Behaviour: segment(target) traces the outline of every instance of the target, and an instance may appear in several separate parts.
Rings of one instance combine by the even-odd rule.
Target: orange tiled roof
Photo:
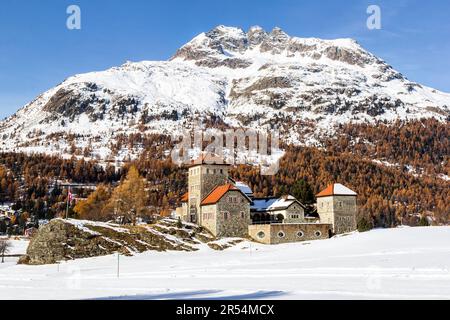
[[[316,197],[323,197],[330,196],[334,195],[334,185],[332,184],[331,183],[328,187],[316,195]]]
[[[185,193],[181,198],[181,202],[188,202],[189,196],[189,192]]]
[[[229,184],[219,186],[214,189],[209,195],[205,197],[201,203],[201,205],[208,205],[217,203],[228,191],[233,190],[240,191],[238,188],[233,185]]]

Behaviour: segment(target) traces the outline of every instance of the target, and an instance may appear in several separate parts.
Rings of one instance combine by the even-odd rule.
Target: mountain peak
[[[72,77],[37,98],[0,125],[0,150],[20,149],[33,152],[40,150],[65,153],[71,148],[70,133],[76,133],[80,136],[76,143],[84,148],[90,145],[99,148],[98,158],[110,157],[112,150],[107,147],[120,134],[143,132],[171,134],[195,119],[213,117],[233,126],[258,128],[290,122],[289,131],[286,136],[287,141],[298,143],[316,143],[325,135],[333,133],[335,125],[351,122],[370,122],[425,118],[450,119],[450,95],[410,82],[390,66],[362,48],[352,39],[323,40],[316,38],[293,38],[278,27],[268,32],[259,26],[253,26],[246,32],[239,28],[220,25],[205,33],[201,33],[181,48],[170,61],[129,63],[101,72],[93,72]]]
[[[270,34],[271,36],[276,37],[280,37],[280,36],[285,38],[289,38],[289,35],[282,30],[282,29],[278,27],[274,27]]]
[[[220,25],[212,29],[206,33],[206,37],[213,39],[230,37],[231,38],[241,38],[246,36],[245,32],[242,29],[235,27]]]
[[[193,61],[196,65],[213,67],[226,66],[234,68],[245,68],[250,66],[249,56],[264,55],[281,56],[282,59],[288,58],[294,62],[300,59],[309,58],[315,60],[328,59],[362,67],[368,64],[378,62],[378,59],[366,51],[353,39],[324,40],[316,38],[306,38],[292,37],[278,27],[274,27],[269,33],[260,26],[253,26],[246,32],[241,28],[219,25],[207,32],[199,35],[178,50],[171,60]]]

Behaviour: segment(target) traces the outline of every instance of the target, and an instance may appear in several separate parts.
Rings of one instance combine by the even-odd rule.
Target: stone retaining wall
[[[278,224],[256,225],[250,225],[248,228],[250,237],[257,241],[264,244],[276,244],[297,242],[313,240],[327,239],[331,236],[332,225],[330,224],[302,223],[292,224]]]

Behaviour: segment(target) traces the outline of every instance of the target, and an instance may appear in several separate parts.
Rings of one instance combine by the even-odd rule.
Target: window
[[[229,215],[228,212],[223,212],[224,220],[228,220]]]
[[[262,231],[260,231],[257,235],[258,238],[263,239],[265,237],[265,233]]]
[[[319,231],[316,231],[315,234],[316,237],[319,237],[323,234]]]
[[[298,231],[297,233],[297,237],[300,238],[304,237],[304,232],[302,231]]]
[[[299,215],[291,215],[291,219],[298,219],[299,217]]]
[[[209,168],[206,170],[207,175],[208,174],[210,173]]]
[[[343,207],[343,202],[341,201],[338,202],[338,207],[341,208]]]
[[[223,174],[223,169],[220,169],[220,173]]]
[[[242,211],[241,213],[241,217],[243,220],[246,216],[245,212]]]
[[[279,231],[281,232],[278,232],[277,236],[280,238],[284,238],[285,237],[285,233],[283,231]]]

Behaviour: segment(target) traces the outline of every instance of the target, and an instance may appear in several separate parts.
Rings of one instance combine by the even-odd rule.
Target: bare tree
[[[4,257],[6,253],[8,253],[12,245],[11,244],[8,240],[4,239],[0,239],[0,254],[2,258],[2,263],[4,263]]]

